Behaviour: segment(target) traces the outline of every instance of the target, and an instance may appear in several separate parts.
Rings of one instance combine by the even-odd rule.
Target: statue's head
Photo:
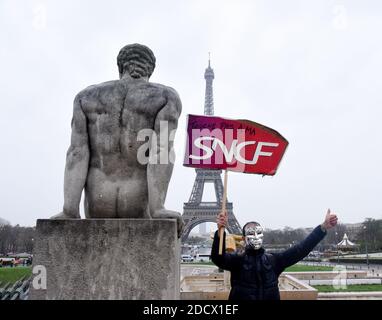
[[[263,228],[259,223],[251,221],[251,222],[246,223],[243,228],[243,235],[245,240],[246,246],[252,249],[257,250],[261,248],[263,243]]]
[[[139,44],[131,44],[127,45],[121,49],[118,55],[117,60],[120,78],[127,73],[133,78],[149,78],[154,71],[156,59],[152,51],[146,46]]]

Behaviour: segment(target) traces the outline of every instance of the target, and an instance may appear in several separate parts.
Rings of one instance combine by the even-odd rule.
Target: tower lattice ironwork
[[[185,243],[190,233],[193,228],[202,223],[211,222],[216,222],[216,216],[222,211],[223,185],[221,177],[222,170],[216,170],[196,169],[196,177],[190,197],[188,202],[184,203],[183,210],[183,219],[185,224],[181,238],[182,242]],[[213,88],[214,72],[210,64],[210,58],[204,76],[206,82],[204,112],[205,115],[214,115]],[[228,215],[228,223],[227,228],[230,233],[241,234],[241,227],[233,213],[233,204],[227,200],[226,205],[226,211]],[[215,191],[216,201],[208,202],[202,201],[205,183],[212,183]]]

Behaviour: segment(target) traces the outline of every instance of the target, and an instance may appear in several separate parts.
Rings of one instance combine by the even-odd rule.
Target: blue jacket
[[[302,242],[280,253],[266,253],[264,249],[255,250],[247,247],[244,253],[225,253],[225,241],[223,241],[223,254],[219,256],[219,237],[218,230],[215,234],[211,254],[212,261],[220,268],[231,272],[231,288],[229,300],[280,300],[280,295],[278,285],[278,277],[286,268],[296,263],[306,257],[321,240],[325,237],[326,233],[321,228],[321,226],[317,226]]]

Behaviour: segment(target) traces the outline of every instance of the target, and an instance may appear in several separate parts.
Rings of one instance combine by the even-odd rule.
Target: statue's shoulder
[[[110,90],[114,90],[121,85],[119,80],[110,80],[112,81],[108,81],[97,84],[91,85],[82,90],[77,94],[76,99],[81,98],[89,98],[93,96],[97,96],[101,93],[106,92],[110,92]]]
[[[180,103],[180,99],[179,95],[175,89],[169,86],[157,83],[149,82],[148,84],[156,88],[161,91],[161,92],[168,100],[172,100]]]

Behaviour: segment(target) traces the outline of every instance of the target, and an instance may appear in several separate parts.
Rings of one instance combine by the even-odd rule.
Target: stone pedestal
[[[47,285],[46,290],[42,289],[36,290],[31,286],[30,299],[179,299],[180,293],[179,281],[180,277],[180,242],[177,237],[176,221],[171,219],[84,219],[82,220],[37,220],[36,239],[35,238],[33,266],[41,265],[46,268],[47,276]]]

